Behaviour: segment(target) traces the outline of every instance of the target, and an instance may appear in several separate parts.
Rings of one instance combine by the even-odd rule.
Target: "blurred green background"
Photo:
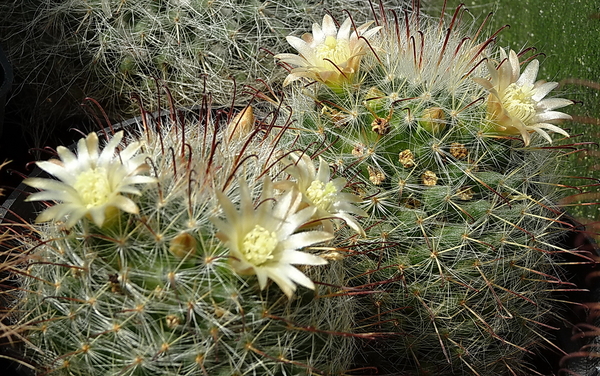
[[[600,142],[600,0],[472,0],[463,2],[473,18],[482,21],[489,12],[494,12],[488,30],[495,30],[507,24],[511,27],[501,32],[497,39],[497,46],[509,47],[517,52],[527,47],[535,47],[537,52],[545,55],[538,58],[541,64],[538,79],[561,82],[561,86],[551,94],[576,101],[577,104],[558,110],[572,115],[575,121],[562,124],[573,135],[582,134],[564,143]],[[567,211],[585,223],[589,223],[588,229],[596,235],[600,234],[600,205],[593,204],[600,201],[600,184],[593,180],[565,178],[563,184],[580,186],[585,185],[580,192],[574,189],[567,189],[563,192],[566,197],[562,203]],[[586,153],[578,153],[568,156],[568,164],[564,171],[564,175],[600,179],[600,148],[596,145],[589,145]],[[437,16],[443,4],[443,0],[432,0],[427,2],[426,13]],[[462,1],[448,0],[447,13],[451,13]]]

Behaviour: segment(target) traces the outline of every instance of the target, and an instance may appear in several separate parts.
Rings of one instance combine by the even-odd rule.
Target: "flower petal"
[[[111,205],[131,214],[137,214],[139,213],[139,209],[137,205],[130,199],[126,197],[121,195],[118,195],[111,201]]]
[[[270,279],[272,279],[286,295],[289,298],[291,298],[296,289],[296,287],[292,280],[285,274],[288,270],[284,272],[283,268],[278,266],[279,267],[266,267],[265,269]]]
[[[68,170],[65,166],[58,164],[53,161],[39,161],[35,163],[39,168],[52,175],[58,178],[62,181],[68,184],[74,183],[75,177],[72,172]]]
[[[366,235],[365,231],[362,228],[359,222],[353,217],[344,212],[339,212],[335,215],[341,219],[353,230],[362,237],[365,237]]]
[[[287,238],[281,241],[280,242],[280,247],[284,249],[293,250],[298,249],[318,243],[324,242],[333,238],[333,234],[328,232],[320,231],[306,231],[291,235]]]
[[[548,110],[552,110],[564,107],[573,104],[573,101],[567,99],[559,98],[550,98],[542,100],[538,103],[538,107]]]
[[[106,214],[106,209],[105,205],[100,207],[96,207],[89,209],[89,213],[92,218],[92,219],[96,226],[101,227],[102,227],[103,223],[104,223]]]
[[[556,120],[570,120],[573,118],[569,115],[561,112],[555,111],[546,111],[536,115],[533,120],[533,121],[538,122],[546,122]]]
[[[46,209],[38,215],[35,221],[38,223],[45,222],[54,219],[60,219],[64,218],[67,214],[71,214],[71,217],[76,217],[78,221],[84,214],[82,210],[80,214],[74,214],[78,207],[77,205],[67,204],[57,204]]]
[[[75,154],[73,153],[67,148],[63,146],[58,146],[57,149],[57,153],[63,163],[67,166],[74,163],[77,163],[77,158]]]
[[[535,93],[532,97],[533,100],[538,102],[542,100],[549,92],[558,86],[558,82],[547,82],[535,87]]]
[[[305,60],[310,62],[314,61],[315,57],[313,48],[309,45],[303,40],[297,37],[293,36],[287,36],[286,39],[289,44],[298,51]]]
[[[327,14],[323,16],[322,31],[325,37],[329,36],[333,36],[335,37],[337,33],[337,28],[335,23],[333,19],[330,15]]]
[[[539,123],[537,124],[536,125],[536,129],[543,128],[543,129],[547,129],[556,133],[558,133],[566,137],[570,137],[570,136],[566,131],[559,127],[555,125],[547,123]]]
[[[529,63],[516,82],[517,86],[533,85],[535,83],[539,68],[539,64],[538,60],[534,60]],[[518,69],[519,65],[517,61],[517,76],[518,74]]]
[[[323,265],[328,264],[327,260],[326,260],[321,257],[304,252],[299,251],[295,250],[286,250],[282,256],[279,261],[284,263],[302,265]]]
[[[319,166],[318,173],[315,180],[318,180],[325,183],[329,182],[330,178],[330,172],[329,165],[323,158],[319,157]],[[312,161],[310,164],[313,165]]]
[[[352,25],[351,20],[350,18],[346,18],[345,20],[340,27],[340,28],[337,33],[337,40],[344,40],[348,41],[350,36],[350,33]],[[335,29],[335,25],[334,23],[334,27]]]
[[[55,201],[72,203],[75,202],[79,202],[79,200],[73,200],[73,196],[71,193],[64,191],[45,190],[38,192],[32,194],[27,197],[26,201]]]
[[[289,266],[291,267],[286,268],[285,272],[287,273],[288,277],[296,283],[301,285],[314,291],[315,287],[315,286],[313,282],[306,275],[301,272],[297,269],[297,268]]]
[[[78,193],[72,186],[62,182],[55,180],[43,178],[39,178],[33,177],[35,178],[28,178],[23,181],[23,183],[28,185],[34,188],[61,192],[59,191],[64,191],[71,194],[75,195]]]
[[[117,147],[121,141],[123,137],[123,131],[119,131],[113,136],[105,146],[98,158],[98,165],[104,166],[110,162],[113,158]],[[122,158],[125,159],[125,157]]]

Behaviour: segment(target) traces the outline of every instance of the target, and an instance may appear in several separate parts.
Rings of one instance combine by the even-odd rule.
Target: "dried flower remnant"
[[[455,195],[459,200],[466,201],[472,200],[474,196],[474,193],[471,187],[465,186],[466,187],[461,187],[456,193]]]
[[[368,166],[367,165],[367,169],[369,174],[369,180],[375,185],[379,185],[383,183],[386,179],[386,176],[384,172],[380,169],[376,167]]]
[[[453,142],[450,146],[450,154],[457,159],[460,160],[466,159],[468,156],[468,150],[465,146],[464,144]]]
[[[427,170],[421,176],[423,184],[426,186],[434,186],[436,185],[438,180],[437,176],[434,171]]]
[[[402,165],[403,167],[407,168],[411,168],[415,166],[415,162],[414,155],[410,149],[407,149],[399,153],[399,161]]]

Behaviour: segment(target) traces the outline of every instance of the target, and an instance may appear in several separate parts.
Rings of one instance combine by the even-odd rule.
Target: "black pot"
[[[12,86],[13,78],[13,73],[11,65],[3,51],[0,46],[0,137],[3,129],[3,124],[5,105],[7,96]]]

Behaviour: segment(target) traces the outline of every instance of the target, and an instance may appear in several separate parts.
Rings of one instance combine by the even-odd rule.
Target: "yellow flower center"
[[[318,180],[314,180],[311,184],[307,190],[306,193],[307,196],[316,207],[323,210],[327,210],[335,198],[337,194],[337,190],[332,181],[325,184]]]
[[[276,235],[274,232],[270,232],[257,224],[253,229],[245,235],[242,245],[242,250],[247,261],[257,266],[264,264],[265,262],[274,258],[273,253],[278,243]]]
[[[322,67],[332,68],[330,62],[324,60],[325,58],[338,65],[345,62],[350,59],[350,50],[348,42],[345,40],[338,40],[333,36],[327,36],[323,44],[318,45],[316,48],[316,52],[317,62],[321,64]]]
[[[96,207],[106,203],[112,191],[107,176],[105,169],[99,168],[97,169],[92,169],[79,174],[73,186],[80,196],[86,208]]]
[[[534,92],[532,85],[517,86],[515,83],[511,83],[506,89],[502,98],[503,107],[508,111],[511,116],[519,119],[525,124],[531,120],[536,114],[536,101],[532,99]]]

